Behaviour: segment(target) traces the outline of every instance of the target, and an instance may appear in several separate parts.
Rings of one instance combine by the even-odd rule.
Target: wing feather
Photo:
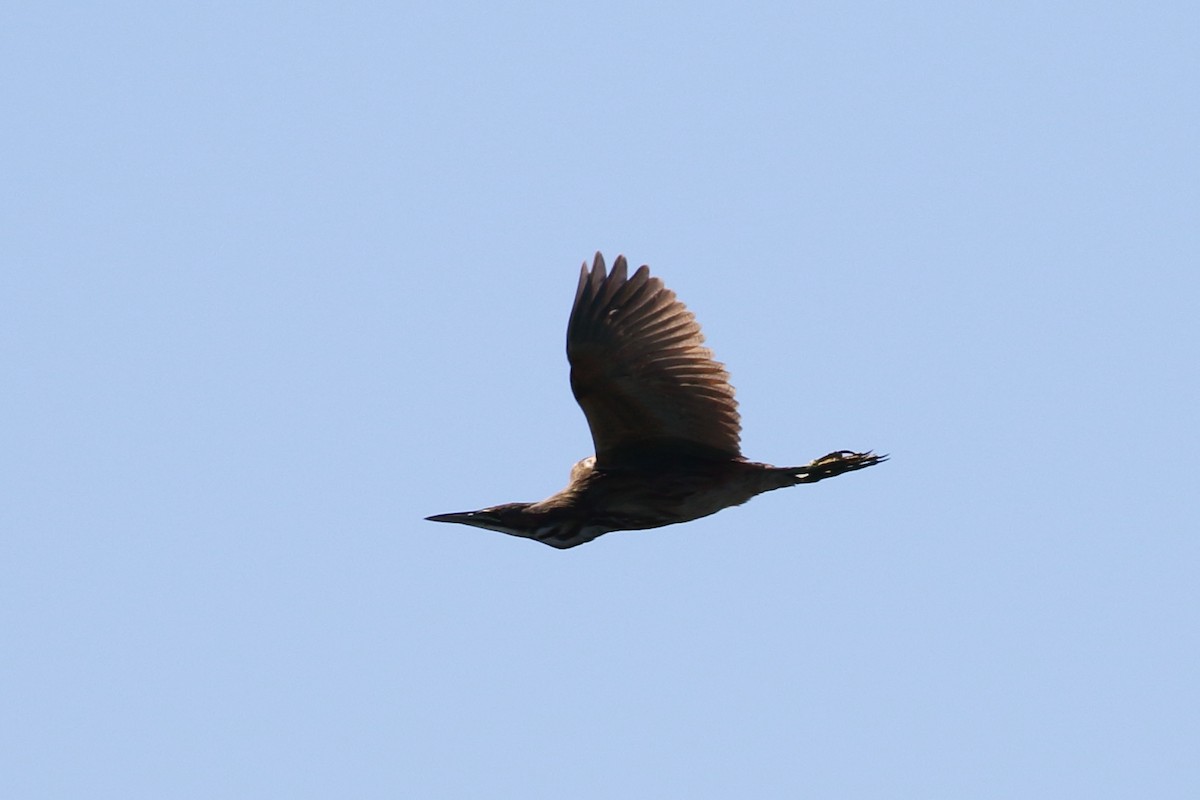
[[[568,325],[567,346],[572,389],[587,419],[594,439],[598,468],[616,468],[647,459],[686,456],[706,458],[740,458],[740,423],[734,393],[723,365],[714,360],[692,313],[643,265],[629,277],[626,259],[619,256],[608,275],[602,256],[598,252],[590,271],[584,263]]]

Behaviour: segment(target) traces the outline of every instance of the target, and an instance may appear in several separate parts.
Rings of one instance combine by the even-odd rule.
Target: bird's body
[[[840,450],[802,467],[776,467],[746,460],[739,451],[740,422],[727,373],[706,348],[695,317],[644,266],[628,279],[625,257],[619,257],[609,275],[599,253],[589,273],[585,262],[568,326],[567,348],[573,391],[588,420],[597,454],[574,465],[567,488],[539,502],[504,504],[470,512],[436,515],[429,520],[460,523],[530,538],[560,548],[574,547],[610,531],[647,529],[702,518],[776,488],[812,482],[879,463],[886,457]]]

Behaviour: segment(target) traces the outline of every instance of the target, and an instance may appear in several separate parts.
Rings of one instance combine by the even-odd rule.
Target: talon
[[[875,465],[887,460],[888,455],[877,455],[870,451],[862,453],[844,450],[830,453],[814,461],[809,465],[809,469],[820,470],[824,469],[834,470],[833,474],[839,474],[843,472],[852,471]]]

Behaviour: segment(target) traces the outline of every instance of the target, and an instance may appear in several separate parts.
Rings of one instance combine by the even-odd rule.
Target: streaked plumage
[[[848,451],[834,452],[803,467],[781,468],[745,460],[740,451],[740,418],[726,369],[714,360],[692,313],[644,265],[627,277],[627,260],[620,255],[607,276],[603,257],[597,252],[591,271],[583,264],[566,334],[572,391],[588,419],[596,454],[574,465],[567,488],[538,503],[511,503],[475,511],[431,516],[428,520],[460,523],[530,538],[565,550],[611,531],[646,529],[701,518],[772,489],[813,482],[882,462],[887,457]]]

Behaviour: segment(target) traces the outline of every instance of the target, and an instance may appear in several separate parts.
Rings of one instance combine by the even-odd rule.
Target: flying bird
[[[627,259],[619,255],[609,274],[599,252],[590,270],[584,262],[566,332],[571,388],[588,421],[596,453],[574,464],[567,487],[540,502],[503,504],[474,511],[433,515],[429,521],[459,523],[531,539],[564,550],[614,531],[647,529],[694,520],[745,502],[762,492],[822,480],[883,462],[888,456],[866,452],[836,451],[801,467],[777,467],[747,460],[740,451],[740,419],[727,371],[705,346],[699,323],[681,301],[643,266],[627,277]]]

